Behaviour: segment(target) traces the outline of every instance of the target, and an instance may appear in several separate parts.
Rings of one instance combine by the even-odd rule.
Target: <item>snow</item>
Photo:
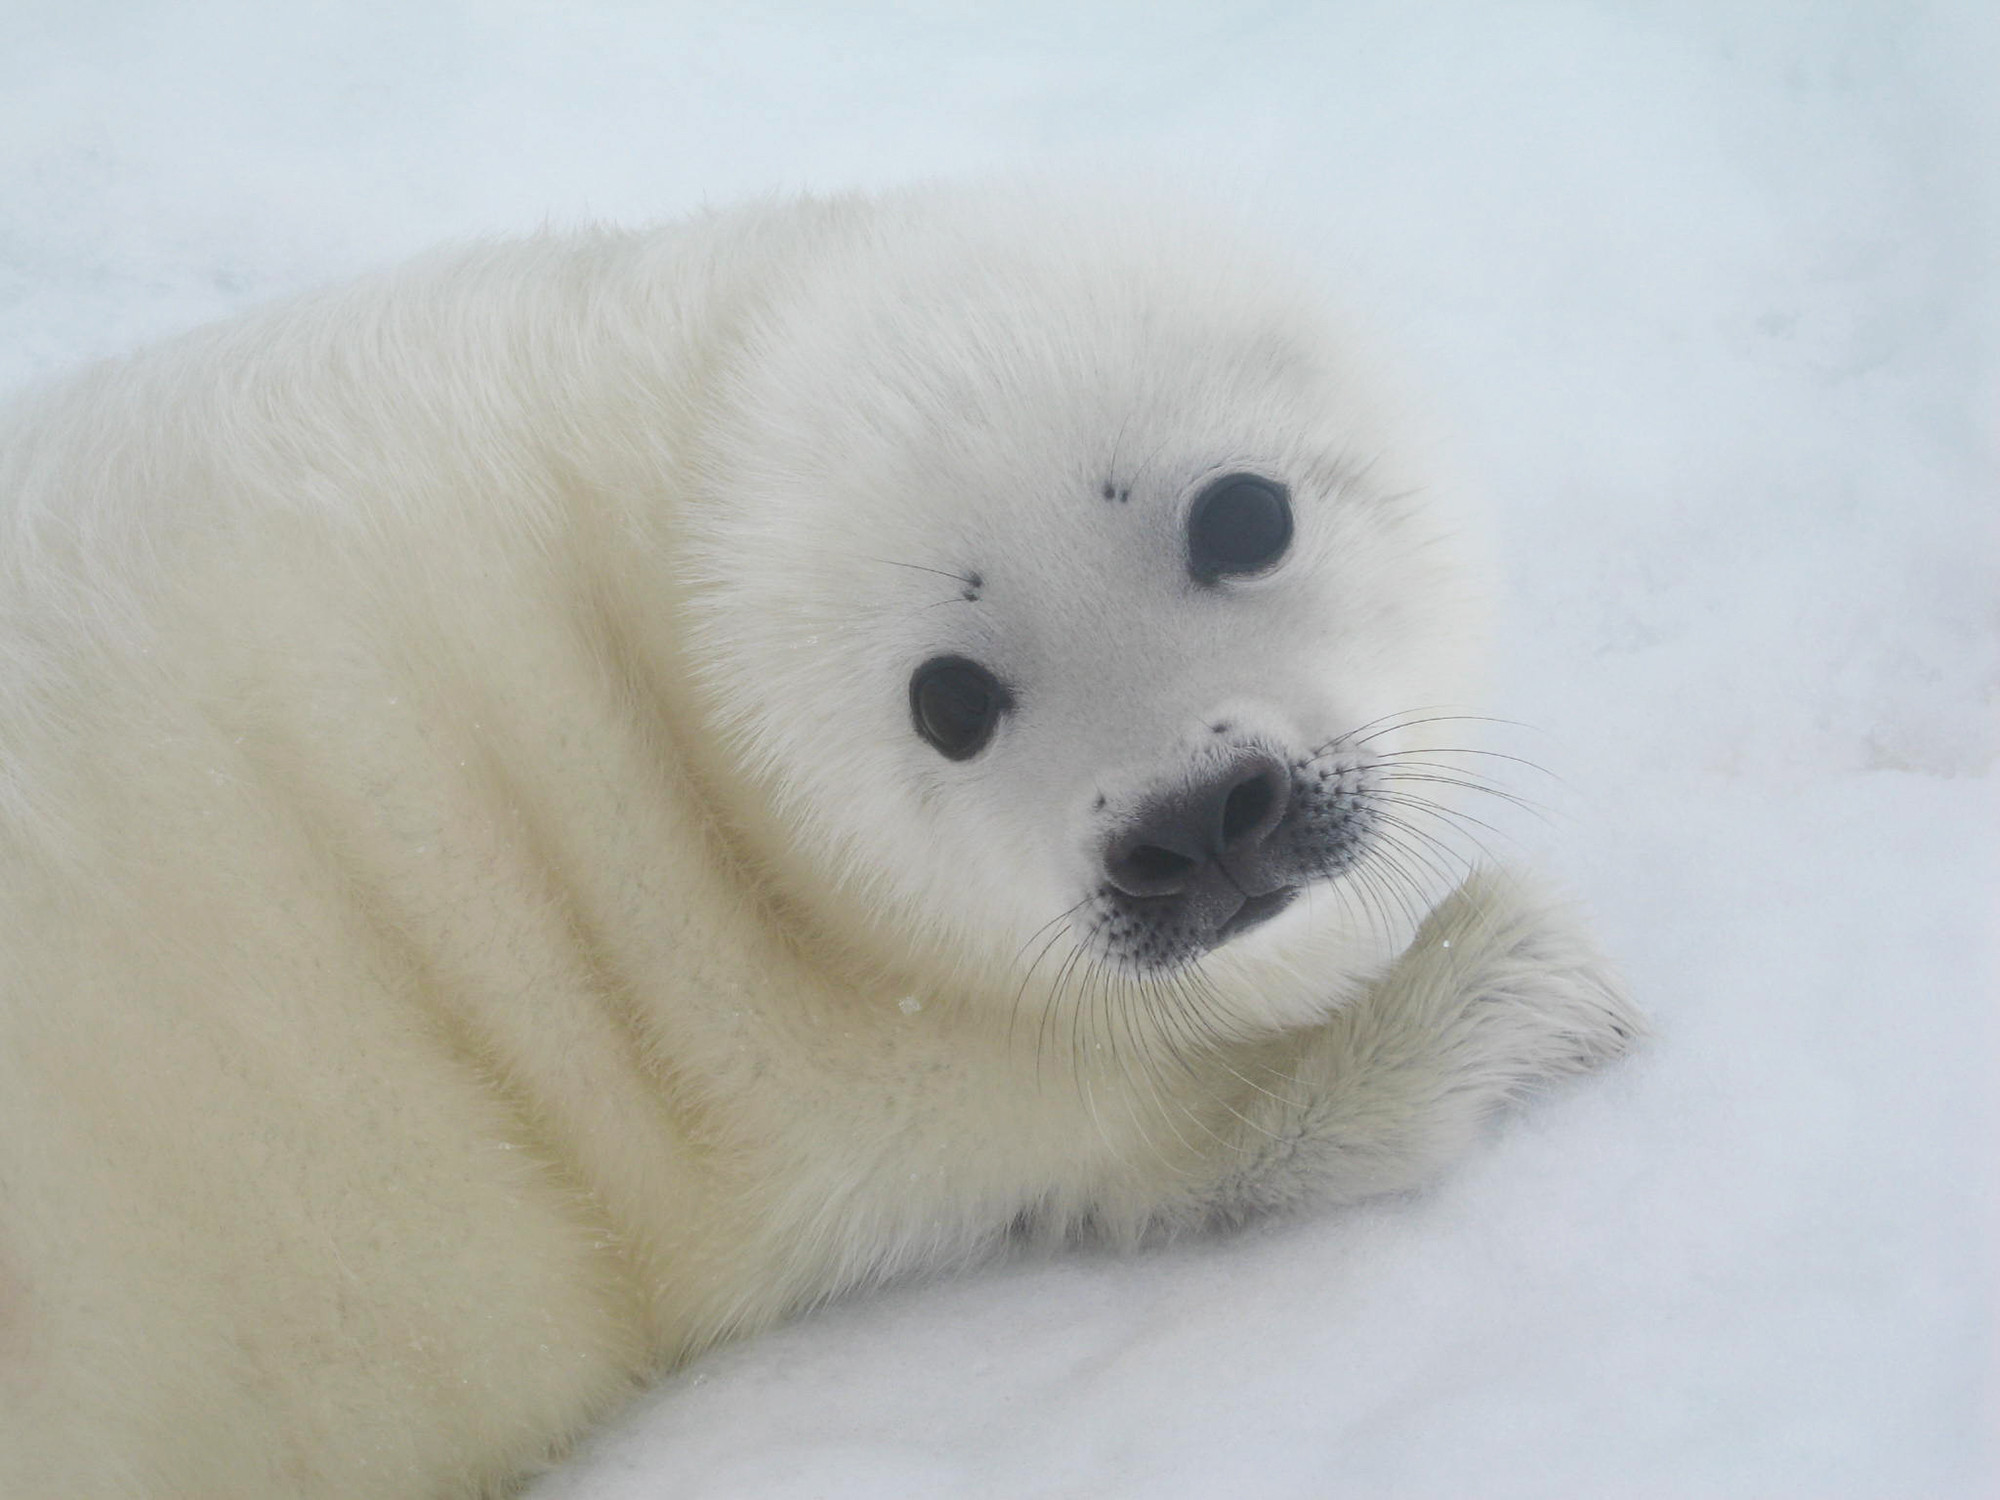
[[[762,192],[1017,167],[1182,179],[1254,210],[1311,253],[1424,379],[1499,511],[1511,584],[1498,711],[1533,726],[1506,744],[1560,775],[1517,782],[1554,814],[1507,831],[1582,893],[1662,1033],[1644,1058],[1534,1105],[1430,1193],[1132,1258],[1074,1254],[853,1299],[679,1373],[535,1490],[537,1500],[815,1496],[1977,1496],[2000,1491],[1994,1448],[1996,951],[1996,517],[2000,15],[1981,3],[1653,3],[796,5],[91,3],[15,0],[0,16],[0,387],[451,238],[597,216],[639,221]]]

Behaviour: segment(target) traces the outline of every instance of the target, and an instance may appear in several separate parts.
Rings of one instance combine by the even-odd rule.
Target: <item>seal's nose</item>
[[[1146,805],[1136,819],[1112,838],[1106,849],[1103,868],[1111,885],[1130,897],[1154,897],[1184,894],[1224,855],[1250,858],[1284,817],[1290,781],[1285,765],[1266,753],[1253,751],[1233,760],[1218,772]]]

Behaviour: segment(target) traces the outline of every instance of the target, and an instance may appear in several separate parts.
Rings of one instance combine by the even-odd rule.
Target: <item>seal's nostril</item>
[[[1276,800],[1276,794],[1268,772],[1260,771],[1229,791],[1223,810],[1221,847],[1225,852],[1250,839],[1256,834]]]

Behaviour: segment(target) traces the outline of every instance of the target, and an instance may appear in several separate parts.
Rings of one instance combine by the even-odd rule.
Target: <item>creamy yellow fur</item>
[[[1252,691],[1168,610],[1120,648],[1094,539],[1048,509],[1050,479],[1169,441],[1257,449],[1312,467],[1365,459],[1378,510],[1301,535],[1302,559],[1340,575],[1257,641],[1334,729],[1459,698],[1477,625],[1441,509],[1397,499],[1404,460],[1312,319],[1200,234],[1106,227],[1078,207],[942,192],[746,210],[651,233],[553,236],[453,254],[184,338],[21,403],[0,423],[0,1485],[5,1497],[467,1496],[503,1493],[661,1365],[866,1280],[979,1253],[1010,1233],[1125,1238],[1417,1182],[1522,1086],[1617,1053],[1636,1024],[1568,922],[1510,876],[1467,885],[1411,943],[1414,912],[1325,893],[1213,958],[1211,1025],[1192,1041],[1143,1012],[1109,1029],[1027,944],[1067,904],[1070,759],[1121,774],[1120,743],[1168,744],[1177,718]],[[960,780],[910,735],[899,687],[951,588],[892,562],[958,567],[961,541],[1041,589],[1041,705],[1070,727]],[[938,363],[890,380],[912,336]],[[1351,398],[1344,438],[1310,425]],[[1125,663],[1090,677],[1088,640]]]

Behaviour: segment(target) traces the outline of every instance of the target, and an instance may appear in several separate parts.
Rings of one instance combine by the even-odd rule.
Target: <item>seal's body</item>
[[[1447,893],[1430,850],[1453,730],[1430,706],[1463,702],[1479,622],[1446,501],[1289,278],[1166,217],[1092,215],[1015,196],[926,191],[892,199],[767,206],[651,233],[551,237],[453,255],[184,338],[16,406],[0,443],[0,1493],[29,1497],[501,1494],[660,1366],[845,1288],[1031,1235],[1137,1237],[1420,1181],[1508,1095],[1620,1052],[1636,1025],[1584,940],[1516,877],[1486,873]]]

